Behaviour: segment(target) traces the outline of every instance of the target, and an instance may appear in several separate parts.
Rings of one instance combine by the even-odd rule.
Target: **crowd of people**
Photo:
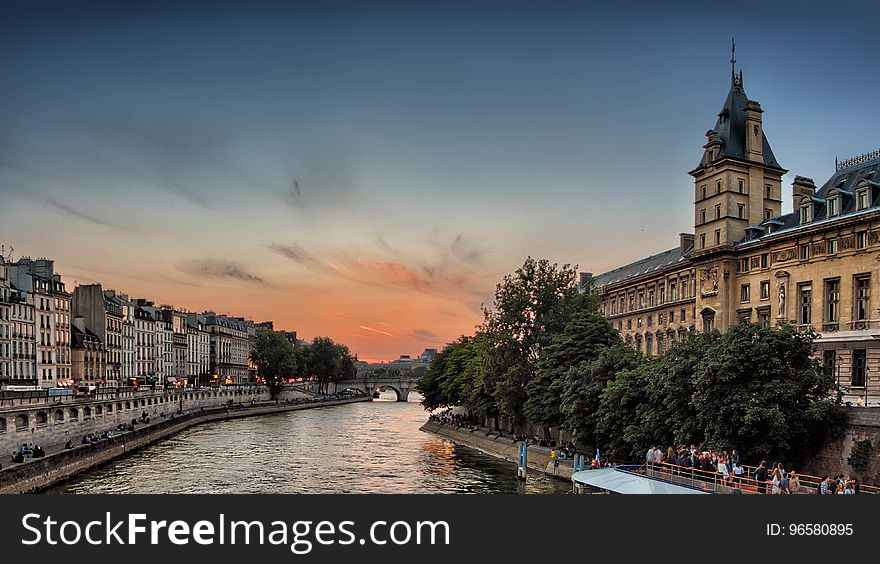
[[[429,420],[444,425],[448,425],[465,426],[474,425],[475,422],[473,417],[464,413],[456,413],[451,409],[447,409],[439,412],[433,413],[429,416]]]
[[[17,450],[12,452],[12,463],[23,463],[28,458],[40,458],[45,456],[46,454],[44,450],[40,445],[32,443],[22,443],[21,447]]]
[[[736,449],[719,451],[709,448],[698,448],[694,445],[662,448],[652,444],[646,454],[645,459],[646,465],[663,464],[662,470],[675,472],[677,467],[684,469],[690,468],[707,473],[718,473],[721,484],[740,489],[744,484],[755,488],[758,493],[777,495],[808,493],[807,488],[802,485],[800,476],[794,470],[786,470],[782,462],[769,463],[762,461],[751,472],[744,466],[740,455]],[[825,494],[859,494],[859,481],[848,476],[841,475],[836,477],[827,476],[818,484],[816,493]]]

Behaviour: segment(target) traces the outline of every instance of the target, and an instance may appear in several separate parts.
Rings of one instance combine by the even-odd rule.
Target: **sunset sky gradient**
[[[14,246],[16,255],[53,257],[69,285],[99,281],[106,287],[196,311],[207,308],[273,322],[308,339],[324,334],[346,343],[365,360],[392,359],[471,333],[501,276],[519,266],[528,255],[573,263],[594,274],[676,245],[678,232],[692,230],[692,184],[686,173],[699,162],[705,131],[713,125],[729,86],[729,37],[735,34],[746,92],[764,108],[765,130],[780,163],[791,171],[823,182],[832,172],[835,158],[877,149],[877,99],[880,86],[877,7],[739,2],[734,12],[702,3],[628,3],[605,9],[574,2],[393,3],[361,7],[355,3],[211,2],[38,2],[4,3],[0,15],[0,243]]]

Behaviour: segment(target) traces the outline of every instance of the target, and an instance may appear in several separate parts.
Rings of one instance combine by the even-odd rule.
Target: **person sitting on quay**
[[[15,463],[23,463],[24,461],[24,457],[21,453],[20,451],[13,451],[12,454],[12,462]]]
[[[66,443],[64,448],[67,449],[71,449],[73,448],[73,444],[72,440],[69,439]]]
[[[33,450],[32,457],[34,458],[38,458],[45,457],[46,454],[44,450],[39,445],[35,445]]]

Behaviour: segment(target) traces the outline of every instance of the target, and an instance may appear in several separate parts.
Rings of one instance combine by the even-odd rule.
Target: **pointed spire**
[[[731,39],[731,57],[730,61],[731,65],[731,76],[732,80],[736,78],[735,65],[736,61],[735,56],[735,39],[733,36]]]

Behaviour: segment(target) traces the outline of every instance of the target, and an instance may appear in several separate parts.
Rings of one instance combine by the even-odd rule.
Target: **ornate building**
[[[731,87],[714,127],[705,134],[707,139],[699,165],[689,173],[694,179],[694,235],[682,234],[678,247],[594,277],[582,273],[582,284],[591,282],[602,298],[603,312],[628,344],[648,355],[658,354],[693,331],[724,330],[743,319],[771,326],[790,322],[819,332],[815,353],[835,375],[853,403],[877,404],[880,384],[880,302],[870,294],[880,283],[880,150],[836,163],[834,173],[819,189],[810,178],[795,176],[792,186],[793,213],[782,214],[782,177],[787,172],[776,160],[764,132],[761,106],[745,95],[742,73],[731,72]]]

